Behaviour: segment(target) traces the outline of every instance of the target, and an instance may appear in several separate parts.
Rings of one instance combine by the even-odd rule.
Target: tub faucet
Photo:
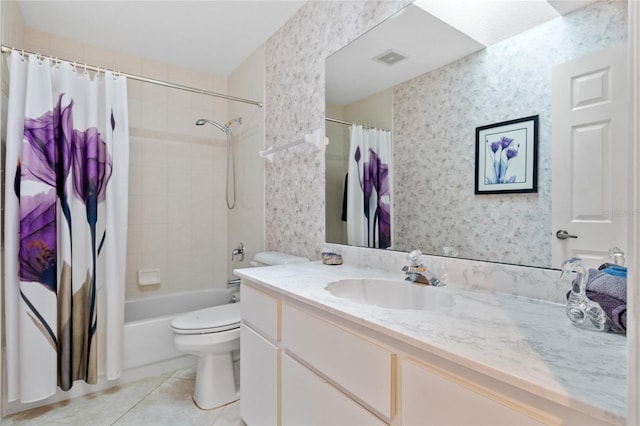
[[[445,285],[445,283],[441,281],[419,261],[422,254],[420,250],[414,250],[407,255],[406,258],[411,264],[402,268],[405,272],[407,276],[405,280],[413,282],[431,285],[436,287]]]
[[[240,242],[238,246],[234,250],[233,248],[231,260],[234,261],[236,256],[240,255],[240,261],[243,261],[244,259],[245,246],[244,246],[242,242]]]

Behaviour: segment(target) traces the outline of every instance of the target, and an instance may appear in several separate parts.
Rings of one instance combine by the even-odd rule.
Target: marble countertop
[[[404,342],[525,390],[539,396],[576,409],[611,423],[625,424],[627,389],[626,377],[627,353],[626,340],[624,336],[579,329],[570,324],[561,305],[496,292],[474,291],[456,287],[454,283],[429,290],[450,294],[454,303],[427,310],[388,309],[354,302],[334,296],[325,289],[328,283],[347,278],[367,278],[403,280],[404,274],[348,265],[328,266],[318,262],[235,270],[237,275],[262,284],[266,287]]]

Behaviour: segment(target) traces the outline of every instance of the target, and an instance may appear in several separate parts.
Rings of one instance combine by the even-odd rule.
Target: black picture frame
[[[535,115],[527,117],[476,127],[475,188],[475,194],[530,193],[537,193],[538,122],[539,124],[539,116]]]

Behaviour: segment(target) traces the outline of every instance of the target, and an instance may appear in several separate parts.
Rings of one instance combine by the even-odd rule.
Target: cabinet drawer
[[[391,420],[395,415],[396,355],[384,348],[318,317],[311,315],[287,304],[283,304],[282,347],[299,358],[336,384],[386,418]]]
[[[295,426],[304,425],[308,426],[319,425],[327,426],[332,425],[376,425],[381,426],[386,424],[346,395],[302,365],[288,356],[282,355],[282,426]]]
[[[280,308],[281,304],[280,300],[254,288],[249,285],[243,280],[241,290],[241,316],[244,322],[248,323],[253,328],[275,342],[280,339],[279,330]]]
[[[503,426],[520,425],[518,426],[552,424],[558,422],[514,401],[490,391],[464,379],[418,361],[409,360],[402,363],[402,401],[401,406],[403,425],[410,426],[421,426],[446,424],[452,426],[474,425]]]

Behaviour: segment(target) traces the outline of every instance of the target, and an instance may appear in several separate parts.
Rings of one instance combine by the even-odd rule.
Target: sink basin
[[[406,281],[398,281],[378,279],[346,279],[330,283],[324,288],[333,295],[356,303],[376,306],[391,309],[430,310],[452,306],[454,302],[452,297],[442,288],[413,283]]]

